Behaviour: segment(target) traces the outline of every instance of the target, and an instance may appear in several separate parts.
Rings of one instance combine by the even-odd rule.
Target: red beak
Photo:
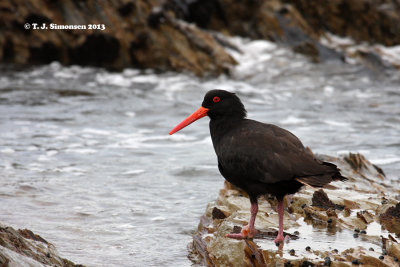
[[[207,115],[208,109],[201,106],[198,110],[196,110],[193,114],[188,117],[169,132],[169,135],[171,135],[185,127],[189,125],[195,121]]]

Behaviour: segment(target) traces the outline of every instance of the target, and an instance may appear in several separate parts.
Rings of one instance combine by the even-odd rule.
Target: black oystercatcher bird
[[[341,174],[336,165],[316,159],[310,151],[306,149],[298,138],[290,132],[275,125],[262,123],[254,120],[246,119],[246,110],[240,99],[233,93],[222,90],[211,90],[205,96],[201,107],[178,125],[169,133],[171,135],[197,120],[207,115],[211,118],[209,126],[213,145],[218,158],[218,167],[221,174],[226,180],[245,191],[249,196],[251,204],[251,217],[247,226],[243,227],[240,234],[226,234],[227,237],[240,239],[245,238],[252,238],[256,233],[254,225],[258,208],[257,198],[267,193],[274,195],[278,199],[279,231],[274,243],[283,243],[284,239],[283,232],[283,216],[284,212],[283,199],[285,195],[295,193],[304,185],[309,185],[313,187],[321,187],[335,180],[347,180]]]

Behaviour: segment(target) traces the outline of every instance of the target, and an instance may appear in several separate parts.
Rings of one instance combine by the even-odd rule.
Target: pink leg
[[[235,234],[226,234],[225,237],[234,238],[236,239],[253,238],[257,232],[257,231],[254,226],[256,217],[258,210],[258,203],[256,202],[252,202],[250,212],[251,210],[251,216],[248,225],[244,226],[241,231],[241,233]]]
[[[276,243],[283,243],[284,239],[283,232],[283,223],[284,207],[283,200],[279,200],[278,198],[278,204],[277,208],[279,219],[279,229],[278,234],[275,240],[273,241]]]

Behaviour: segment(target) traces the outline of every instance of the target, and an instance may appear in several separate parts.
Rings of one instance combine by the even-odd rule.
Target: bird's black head
[[[210,90],[205,96],[203,102],[201,106],[208,109],[207,115],[212,119],[225,118],[237,118],[242,119],[246,117],[246,110],[240,99],[238,98],[236,94],[223,90],[216,89],[214,90]]]
[[[205,96],[201,107],[174,128],[168,133],[171,135],[192,123],[197,120],[208,115],[212,121],[223,118],[231,120],[242,119],[246,117],[246,111],[243,104],[237,96],[233,93],[227,91],[221,90],[210,90]]]

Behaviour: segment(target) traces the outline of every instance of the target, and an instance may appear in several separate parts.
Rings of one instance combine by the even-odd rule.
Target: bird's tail
[[[335,164],[327,162],[322,162],[323,165],[330,167],[333,172],[334,172],[332,178],[333,181],[344,181],[348,180],[348,178],[341,175],[340,170]]]
[[[336,188],[333,186],[329,185],[330,182],[335,181],[345,181],[349,179],[341,175],[340,170],[336,165],[328,162],[322,162],[322,166],[323,165],[327,167],[325,172],[321,174],[316,174],[298,177],[295,178],[295,180],[305,185],[307,185],[313,187],[322,188],[320,187],[331,189]]]

